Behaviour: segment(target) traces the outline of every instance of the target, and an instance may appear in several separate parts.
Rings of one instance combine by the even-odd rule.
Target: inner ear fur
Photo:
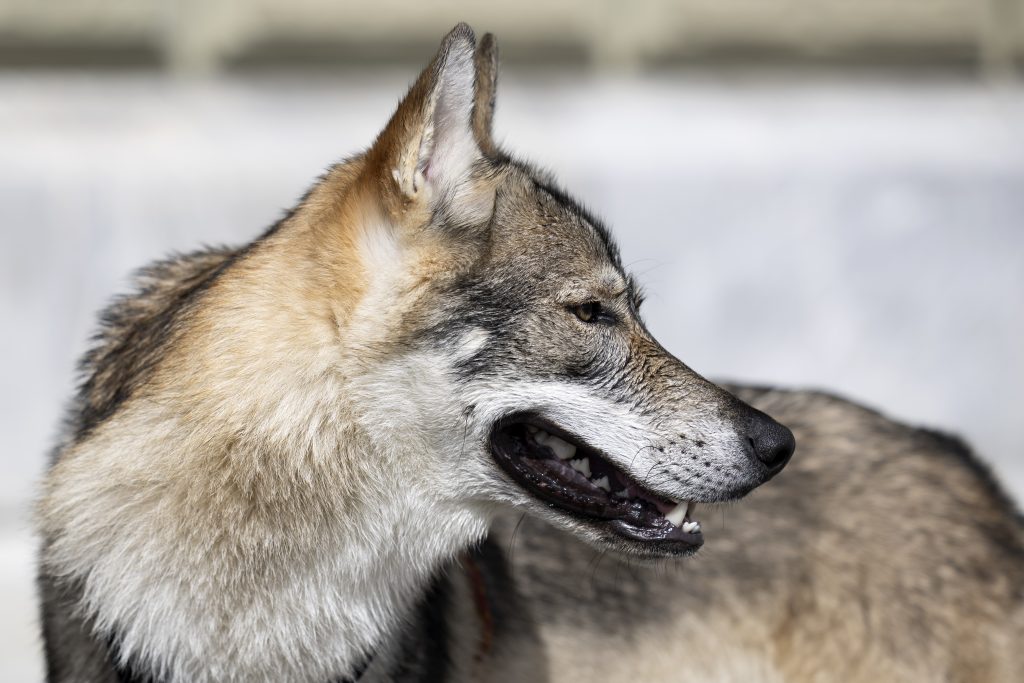
[[[443,204],[458,205],[472,189],[467,186],[475,165],[495,152],[491,134],[497,71],[497,50],[495,38],[488,33],[478,45],[471,27],[459,23],[444,39],[438,52],[414,83],[368,153],[366,169],[388,213],[405,213],[414,207],[429,212]]]

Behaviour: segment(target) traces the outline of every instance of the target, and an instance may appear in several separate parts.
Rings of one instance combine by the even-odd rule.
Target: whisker
[[[523,513],[519,518],[513,529],[509,542],[507,553],[509,562],[511,562],[513,555],[515,543],[517,539],[519,530],[525,518],[526,513]]]

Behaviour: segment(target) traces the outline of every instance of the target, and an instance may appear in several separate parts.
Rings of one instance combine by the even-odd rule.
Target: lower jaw
[[[561,504],[558,500],[550,499],[526,488],[525,492],[549,510],[571,518],[575,524],[594,530],[608,542],[620,546],[624,543],[629,553],[653,557],[680,556],[694,553],[704,544],[704,536],[699,530],[694,533],[689,533],[667,521],[658,525],[638,524],[627,518],[597,514],[590,514],[571,505],[567,506]]]
[[[667,529],[635,526],[623,520],[611,520],[606,524],[615,534],[630,540],[648,544],[685,547],[695,550],[702,546],[704,541],[702,533],[686,533],[677,528]]]
[[[570,517],[575,521],[626,542],[632,547],[646,546],[638,549],[646,554],[659,555],[677,555],[696,552],[703,544],[704,538],[701,532],[689,533],[665,520],[656,525],[638,524],[630,519],[631,515],[625,517],[617,516],[610,507],[603,507],[599,501],[574,500],[568,495],[564,501],[552,494],[554,490],[536,491],[530,486],[539,484],[523,472],[517,472],[515,477],[526,492],[539,503]],[[547,489],[541,484],[538,488]]]
[[[703,546],[704,540],[702,534],[687,534],[665,533],[663,529],[644,527],[636,527],[622,520],[608,520],[594,525],[600,534],[599,543],[631,558],[651,560],[692,556]]]

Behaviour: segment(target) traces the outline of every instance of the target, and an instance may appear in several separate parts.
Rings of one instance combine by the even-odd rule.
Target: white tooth
[[[686,512],[686,503],[678,503],[669,513],[665,514],[665,518],[674,526],[679,527],[682,523],[685,531],[685,525],[683,522]]]
[[[589,458],[585,457],[580,459],[572,460],[569,463],[571,467],[588,478],[591,476],[591,472]]]
[[[610,492],[611,489],[608,477],[605,475],[600,478],[593,481],[594,485],[605,490],[606,491]]]
[[[622,489],[615,491],[613,495],[619,498],[625,499],[629,499],[629,495],[627,494],[626,489]]]
[[[683,531],[687,533],[694,533],[700,530],[700,526],[698,522],[689,521],[691,522],[684,522],[682,526]]]
[[[526,425],[527,431],[532,435],[536,435],[539,431],[537,427],[533,425]]]
[[[549,434],[546,441],[545,445],[552,450],[559,459],[564,460],[572,458],[576,452],[576,447],[556,436]]]

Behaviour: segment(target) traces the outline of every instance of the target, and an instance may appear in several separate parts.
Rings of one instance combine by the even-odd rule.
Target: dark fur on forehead
[[[591,227],[605,248],[610,261],[617,270],[624,273],[618,247],[605,223],[580,202],[563,189],[556,181],[551,173],[541,170],[524,160],[505,155],[499,160],[503,165],[517,169],[532,181],[536,189],[549,195],[563,208],[577,217],[584,223]]]
[[[492,159],[502,164],[516,169],[527,176],[533,183],[536,189],[547,194],[564,209],[577,216],[582,222],[591,227],[605,249],[610,262],[623,276],[626,281],[631,304],[639,318],[639,309],[647,296],[632,274],[627,272],[622,263],[618,246],[606,224],[589,209],[562,188],[555,179],[553,174],[537,167],[524,160],[511,157],[498,150],[497,157]]]

